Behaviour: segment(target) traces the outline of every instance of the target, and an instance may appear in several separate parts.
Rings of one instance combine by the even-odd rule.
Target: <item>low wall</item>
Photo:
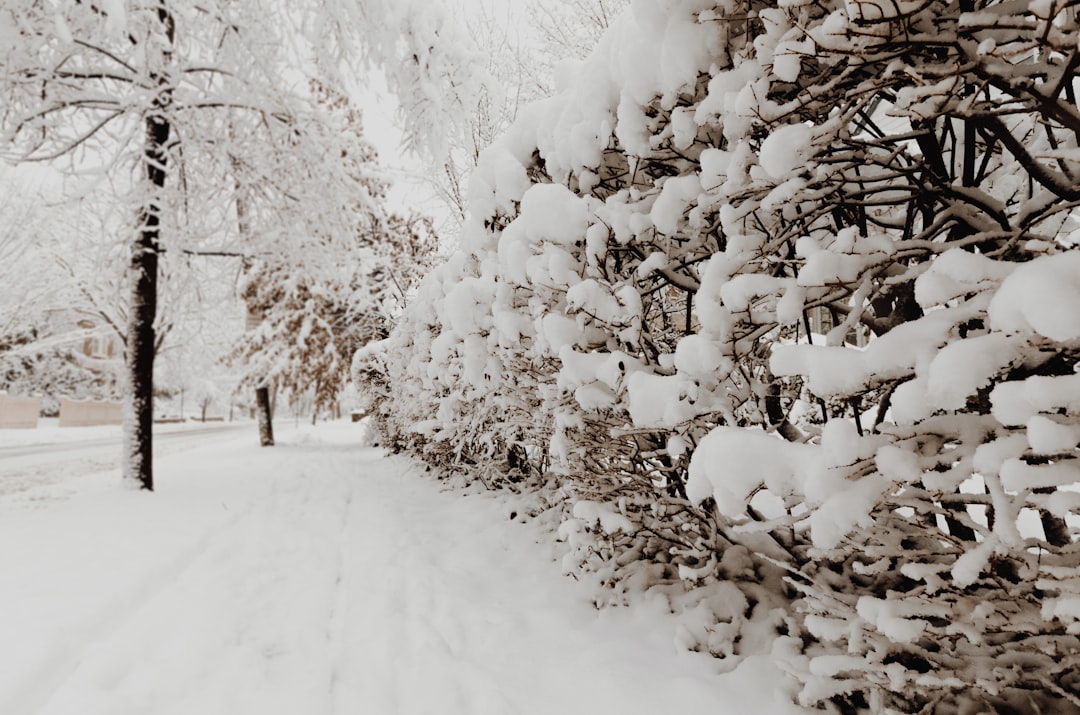
[[[0,429],[16,428],[25,429],[36,428],[41,408],[41,397],[25,398],[17,398],[11,397],[0,391]]]
[[[122,424],[122,405],[118,402],[111,402],[87,400],[73,400],[65,398],[60,398],[59,427],[71,427],[109,425]]]

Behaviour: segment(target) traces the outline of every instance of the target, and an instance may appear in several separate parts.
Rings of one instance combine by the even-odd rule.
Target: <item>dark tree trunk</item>
[[[159,206],[152,197],[140,212],[140,229],[131,257],[132,289],[127,344],[127,367],[129,387],[128,424],[125,431],[128,474],[124,477],[137,481],[142,489],[153,490],[152,453],[153,384],[155,349],[155,321],[157,302],[157,279],[160,226]],[[170,124],[163,117],[151,117],[146,120],[146,148],[144,156],[147,178],[155,191],[163,188],[166,178],[166,163],[165,146],[170,136]]]
[[[125,419],[125,453],[124,478],[135,482],[141,489],[154,490],[152,441],[154,363],[156,349],[155,322],[157,303],[157,284],[160,243],[160,195],[166,183],[168,162],[167,151],[172,127],[164,112],[172,100],[167,76],[151,74],[160,90],[153,103],[154,111],[145,120],[145,142],[143,158],[147,195],[139,212],[138,232],[131,255],[132,287],[127,338],[126,366],[128,381],[128,401]],[[158,8],[158,17],[169,42],[173,41],[174,27],[172,18],[163,2]]]
[[[274,445],[274,441],[272,423],[271,401],[268,387],[264,386],[256,389],[256,409],[260,441],[260,445],[265,447]]]

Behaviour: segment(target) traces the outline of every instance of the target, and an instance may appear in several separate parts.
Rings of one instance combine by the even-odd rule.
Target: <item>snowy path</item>
[[[116,491],[115,473],[79,480],[80,490],[63,501],[0,501],[0,713],[96,714],[398,714],[653,713],[705,708],[710,712],[783,712],[770,692],[732,692],[736,679],[715,676],[709,659],[674,651],[669,624],[629,611],[595,612],[583,588],[560,575],[535,527],[511,522],[499,500],[444,492],[408,462],[337,442],[354,434],[338,424],[269,451],[233,443],[161,460],[158,494]]]

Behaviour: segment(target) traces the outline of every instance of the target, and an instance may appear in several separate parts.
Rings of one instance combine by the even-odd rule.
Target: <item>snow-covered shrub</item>
[[[664,0],[635,3],[551,99],[533,106],[480,160],[459,253],[427,279],[392,336],[355,365],[359,373],[379,359],[382,419],[398,440],[447,466],[467,464],[482,478],[523,465],[575,505],[563,537],[617,565],[651,558],[656,578],[765,580],[767,564],[787,573],[790,620],[775,621],[807,705],[915,711],[980,700],[986,707],[1080,708],[1080,555],[1076,541],[1080,384],[1076,368],[1079,341],[1080,253],[1074,251],[1080,167],[1076,16],[1065,3],[733,2]],[[733,548],[749,555],[750,568],[726,570],[720,564]],[[814,317],[825,311],[834,327],[821,339]],[[848,339],[858,331],[871,338],[859,347]]]

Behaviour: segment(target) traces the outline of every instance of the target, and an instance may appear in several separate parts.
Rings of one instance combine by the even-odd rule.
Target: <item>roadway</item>
[[[22,444],[0,447],[0,495],[20,492],[35,486],[59,483],[82,475],[120,468],[122,436],[118,428],[116,434],[106,437],[97,436],[86,439],[67,439],[55,442]],[[239,437],[246,431],[250,433],[252,440],[257,440],[257,427],[252,421],[206,425],[177,429],[156,429],[154,436],[156,457],[176,453],[212,442]]]

